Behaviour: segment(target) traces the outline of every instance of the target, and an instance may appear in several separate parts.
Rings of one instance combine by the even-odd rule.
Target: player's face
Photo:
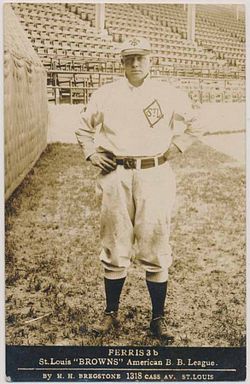
[[[145,76],[149,73],[150,65],[150,60],[149,55],[140,55],[136,54],[138,55],[132,55],[124,56],[122,60],[127,78],[132,85],[137,86],[141,85]]]

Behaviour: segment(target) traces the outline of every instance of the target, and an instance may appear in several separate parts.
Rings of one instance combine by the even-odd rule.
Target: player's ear
[[[124,58],[122,56],[121,61],[121,62],[124,67]]]

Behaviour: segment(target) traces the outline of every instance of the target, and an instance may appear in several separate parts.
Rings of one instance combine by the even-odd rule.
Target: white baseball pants
[[[133,245],[137,242],[138,252],[136,256],[146,272],[147,281],[164,282],[168,277],[168,269],[172,262],[171,248],[169,242],[171,211],[175,198],[176,191],[175,176],[168,162],[159,166],[146,169],[124,169],[123,165],[118,165],[116,170],[106,175],[99,175],[97,182],[97,194],[101,201],[101,234],[102,250],[100,256],[101,261],[104,267],[105,277],[111,279],[118,279],[126,276],[131,259]]]

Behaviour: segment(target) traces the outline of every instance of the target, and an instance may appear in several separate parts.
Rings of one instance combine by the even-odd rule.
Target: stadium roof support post
[[[239,19],[239,5],[236,5],[236,18],[238,22]]]
[[[96,31],[99,35],[104,36],[107,34],[107,30],[106,32],[104,28],[105,20],[105,4],[103,3],[96,3],[96,7],[95,20]]]
[[[188,4],[187,21],[187,38],[189,41],[194,42],[195,38],[195,23],[196,11],[195,4]]]

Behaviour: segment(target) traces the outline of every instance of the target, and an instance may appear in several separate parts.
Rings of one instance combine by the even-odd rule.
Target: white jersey
[[[148,157],[157,156],[165,152],[173,141],[183,152],[193,141],[195,136],[199,135],[200,129],[197,123],[191,101],[184,92],[172,86],[160,81],[146,78],[141,86],[137,87],[132,86],[125,77],[124,78],[109,84],[104,85],[94,92],[87,107],[86,111],[81,113],[81,126],[76,133],[78,141],[82,147],[87,159],[92,153],[105,151],[112,152],[115,156]],[[182,132],[176,132],[174,122],[176,119],[184,123]]]

